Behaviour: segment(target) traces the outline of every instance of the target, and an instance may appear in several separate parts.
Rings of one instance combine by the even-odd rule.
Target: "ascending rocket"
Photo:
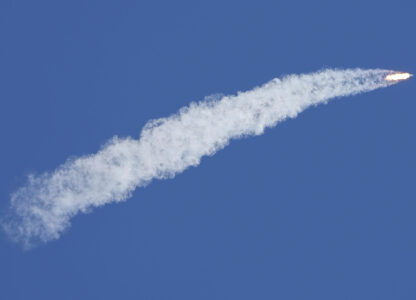
[[[405,80],[409,78],[414,75],[408,73],[392,73],[394,74],[390,74],[385,77],[385,80],[392,81],[396,81]]]

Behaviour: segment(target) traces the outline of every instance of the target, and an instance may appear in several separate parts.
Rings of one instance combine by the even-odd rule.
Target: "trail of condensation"
[[[89,212],[92,208],[112,202],[122,201],[129,197],[135,188],[144,186],[154,179],[171,178],[189,167],[198,165],[202,157],[211,155],[223,148],[233,139],[262,134],[265,130],[288,118],[293,118],[310,106],[324,103],[333,98],[352,95],[388,86],[395,83],[384,78],[392,71],[377,69],[366,70],[360,69],[348,69],[344,70],[328,69],[314,73],[298,75],[290,75],[280,79],[276,78],[261,86],[248,91],[191,104],[170,117],[149,121],[142,131],[139,139],[113,137],[98,153],[70,160],[51,172],[29,176],[27,184],[12,194],[10,212],[3,220],[2,225],[11,238],[29,248],[38,243],[58,239],[63,231],[70,226],[70,218],[81,212]]]

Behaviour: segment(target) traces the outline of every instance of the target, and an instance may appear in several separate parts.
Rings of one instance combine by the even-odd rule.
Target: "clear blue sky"
[[[229,147],[172,180],[156,181],[146,188],[137,190],[128,202],[104,206],[89,214],[75,217],[71,228],[58,240],[26,252],[0,234],[0,299],[394,299],[416,299],[416,196],[415,187],[416,153],[415,78],[392,87],[339,100],[309,110],[258,137],[235,141]],[[0,213],[6,212],[9,202],[9,195],[25,182],[25,175],[54,169],[69,157],[92,153],[114,135],[137,137],[143,125],[150,119],[169,115],[190,102],[214,93],[233,93],[251,88],[283,74],[309,72],[326,67],[386,68],[416,72],[415,1],[224,1],[87,1],[1,0],[0,5]]]

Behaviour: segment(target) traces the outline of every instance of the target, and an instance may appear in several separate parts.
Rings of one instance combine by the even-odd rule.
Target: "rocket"
[[[409,79],[412,75],[413,76],[412,74],[405,72],[407,73],[394,73],[390,74],[385,77],[385,80],[390,81],[397,81]]]

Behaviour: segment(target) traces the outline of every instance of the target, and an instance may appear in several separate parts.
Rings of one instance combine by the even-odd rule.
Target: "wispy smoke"
[[[45,242],[59,238],[61,234],[70,224],[70,218],[81,212],[89,212],[92,208],[112,202],[122,201],[129,197],[136,187],[144,186],[154,179],[171,178],[189,167],[198,165],[203,156],[211,155],[223,148],[233,139],[262,134],[266,128],[275,126],[279,122],[294,117],[309,106],[324,103],[331,98],[350,95],[372,90],[394,84],[383,79],[390,71],[377,69],[367,70],[357,69],[337,70],[329,69],[310,74],[286,76],[282,79],[274,79],[262,86],[249,91],[191,104],[170,117],[149,121],[142,131],[139,139],[114,137],[98,153],[70,160],[51,172],[35,176],[29,176],[27,184],[12,194],[9,214],[3,219],[2,226],[12,239],[22,243],[26,247],[30,247],[38,242]]]

